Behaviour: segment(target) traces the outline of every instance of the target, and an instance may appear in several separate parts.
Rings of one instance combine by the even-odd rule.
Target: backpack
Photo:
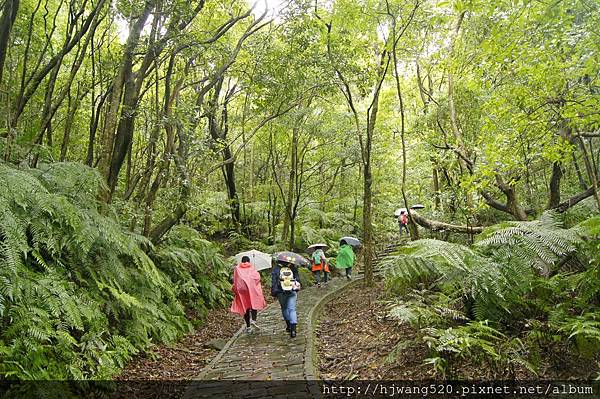
[[[294,276],[292,270],[288,267],[281,267],[279,275],[279,279],[281,284],[282,290],[285,292],[291,292],[294,288]]]
[[[313,260],[315,265],[319,265],[322,263],[322,259],[321,252],[317,250],[317,251],[314,252],[313,256]]]

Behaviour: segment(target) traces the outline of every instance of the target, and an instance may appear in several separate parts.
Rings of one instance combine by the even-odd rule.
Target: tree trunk
[[[554,162],[553,165],[552,173],[549,185],[549,202],[547,208],[551,209],[557,207],[560,202],[560,186],[562,174],[561,166],[559,162]]]
[[[379,102],[379,96],[384,79],[389,65],[390,59],[386,50],[383,50],[380,57],[378,76],[378,83],[375,89],[372,102],[367,112],[367,128],[365,145],[361,147],[362,151],[364,187],[363,200],[363,221],[364,247],[363,251],[364,259],[364,273],[365,285],[369,287],[373,285],[373,261],[372,257],[373,253],[372,247],[373,243],[372,212],[372,185],[371,156],[373,137],[377,118]]]
[[[505,195],[507,200],[506,205],[508,212],[514,216],[516,220],[520,220],[523,221],[527,220],[527,214],[524,209],[520,205],[514,187],[510,185],[505,183],[500,175],[496,173],[496,179],[497,185],[500,189]]]
[[[471,234],[477,234],[481,233],[484,229],[484,227],[478,226],[473,226],[455,225],[447,223],[431,220],[424,217],[420,215],[414,210],[411,211],[414,220],[421,226],[433,231],[448,231],[456,233]]]
[[[15,107],[15,110],[11,118],[10,127],[16,127],[20,116],[21,116],[27,104],[33,96],[44,79],[63,59],[80,41],[93,25],[92,31],[96,28],[100,21],[99,16],[102,8],[107,0],[99,0],[87,17],[82,21],[74,20],[72,24],[82,23],[81,24],[75,34],[71,36],[72,31],[68,33],[67,39],[60,50],[37,72],[32,75],[23,86]],[[73,24],[68,27],[74,29]]]
[[[392,38],[393,42],[392,49],[392,54],[394,71],[393,75],[396,83],[396,93],[398,98],[401,120],[401,128],[400,132],[402,153],[402,171],[401,192],[404,204],[407,210],[410,227],[411,240],[419,240],[419,234],[417,225],[411,216],[411,212],[405,189],[406,183],[407,162],[405,138],[405,111],[404,104],[400,82],[398,67],[397,48],[398,43],[403,33],[397,34],[396,17],[391,14],[389,7],[388,8],[388,13],[392,18]],[[424,91],[422,85],[419,70],[417,62],[417,76],[421,95],[424,103],[424,107],[426,108],[427,104],[424,98]],[[418,6],[418,2],[414,9],[412,15]]]
[[[441,210],[440,190],[440,186],[438,173],[438,169],[436,164],[433,160],[432,163],[432,177],[433,181],[434,203],[434,209],[437,210]]]
[[[589,197],[594,195],[595,190],[593,186],[586,190],[575,195],[557,205],[555,208],[551,208],[559,212],[564,212],[573,206],[585,199]],[[600,182],[597,182],[596,185],[597,187],[600,183]]]
[[[229,162],[224,165],[224,170],[225,182],[227,189],[231,209],[232,219],[236,227],[239,228],[241,220],[240,207],[240,203],[236,187],[235,178],[235,162]],[[233,155],[231,151],[230,146],[227,144],[222,152],[224,161],[231,159]]]
[[[295,188],[298,159],[298,140],[299,128],[295,125],[292,131],[292,133],[290,168],[288,187],[286,195],[284,219],[283,229],[281,239],[285,243],[290,236],[290,228],[292,221],[292,209],[293,205]]]
[[[1,18],[0,19],[0,85],[2,82],[3,72],[3,68],[5,61],[7,52],[11,29],[15,21],[19,6],[19,0],[5,0]]]
[[[104,103],[110,92],[111,91],[107,91],[104,95],[102,95],[97,104],[91,103],[92,114],[91,112],[92,118],[90,123],[88,143],[86,157],[86,165],[93,167],[94,165],[94,149],[96,138],[96,133],[97,133],[101,115],[101,110],[103,107]]]
[[[73,101],[69,91],[68,98],[68,105],[67,107],[68,111],[67,120],[66,120],[63,138],[61,146],[60,161],[63,162],[66,160],[70,138],[70,135],[73,124],[76,111],[78,109],[80,100],[81,100],[80,93],[80,87],[78,83],[75,98]]]
[[[582,138],[578,136],[578,143],[580,147],[588,176],[592,183],[592,187],[593,193],[596,203],[598,209],[600,212],[600,192],[598,189],[598,178],[596,175],[594,166],[591,161],[589,156],[585,145]]]
[[[187,210],[187,204],[191,191],[191,187],[189,179],[189,175],[187,170],[188,148],[187,135],[182,127],[178,125],[177,134],[179,142],[179,146],[176,154],[174,158],[178,172],[180,185],[179,197],[174,210],[155,226],[149,234],[149,237],[153,244],[158,244],[162,238],[170,229],[181,221]]]
[[[373,286],[372,239],[372,178],[370,160],[370,149],[366,154],[367,160],[364,165],[363,172],[364,189],[363,192],[363,238],[364,272],[364,277],[366,286]]]
[[[449,67],[448,72],[448,98],[451,124],[452,128],[452,132],[456,141],[457,148],[456,151],[459,159],[459,163],[462,167],[463,173],[472,171],[472,166],[467,151],[462,132],[459,125],[454,98],[454,76]],[[455,46],[459,33],[462,22],[467,11],[464,11],[458,16],[451,39],[450,57],[453,56]],[[469,195],[467,195],[467,203],[470,204],[471,200]]]
[[[133,66],[135,53],[141,34],[143,28],[150,14],[153,4],[151,0],[147,1],[143,10],[135,22],[130,21],[130,26],[128,38],[125,46],[119,71],[112,84],[107,111],[104,118],[104,126],[102,134],[102,143],[99,156],[98,168],[109,184],[108,191],[101,193],[101,199],[105,202],[110,202],[113,190],[116,185],[116,180],[114,177],[118,162],[113,160],[113,149],[115,146],[115,137],[114,132],[117,125],[119,111],[125,85],[128,83],[129,91],[129,96],[128,101],[131,103],[133,95],[132,90],[134,87]],[[124,123],[119,123],[122,134],[126,134]],[[122,148],[124,144],[125,138],[121,136],[119,147]],[[129,109],[126,111],[133,111]]]
[[[34,146],[41,145],[43,144],[43,138],[45,133],[50,130],[51,120],[54,114],[52,105],[52,101],[57,78],[62,62],[62,57],[57,63],[48,79],[44,101],[44,105],[42,109],[41,120],[42,120],[39,132],[33,142]],[[35,152],[31,160],[30,165],[31,168],[36,168],[39,157],[39,149],[33,149]]]

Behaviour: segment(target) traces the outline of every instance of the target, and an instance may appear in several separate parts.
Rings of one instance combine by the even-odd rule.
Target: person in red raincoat
[[[246,333],[252,333],[251,324],[258,329],[256,323],[257,311],[266,308],[266,303],[263,294],[259,274],[250,262],[249,257],[243,256],[240,264],[235,267],[233,278],[233,291],[235,295],[230,311],[242,315],[246,323]]]

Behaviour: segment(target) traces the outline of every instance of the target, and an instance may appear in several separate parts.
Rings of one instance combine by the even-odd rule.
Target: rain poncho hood
[[[242,315],[244,315],[248,309],[260,310],[266,307],[266,302],[265,302],[260,281],[260,275],[251,264],[252,263],[240,263],[234,270],[233,287],[232,287],[235,297],[231,306],[230,311]]]
[[[336,268],[340,269],[345,268],[353,267],[355,256],[351,246],[347,244],[345,244],[340,247],[340,249],[336,259]]]

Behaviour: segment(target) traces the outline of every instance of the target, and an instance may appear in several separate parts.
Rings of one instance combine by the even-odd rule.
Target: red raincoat
[[[234,313],[237,313],[243,316],[248,309],[260,310],[266,307],[266,303],[262,291],[259,274],[250,263],[241,263],[234,269],[233,286],[233,291],[235,295],[230,311]]]

